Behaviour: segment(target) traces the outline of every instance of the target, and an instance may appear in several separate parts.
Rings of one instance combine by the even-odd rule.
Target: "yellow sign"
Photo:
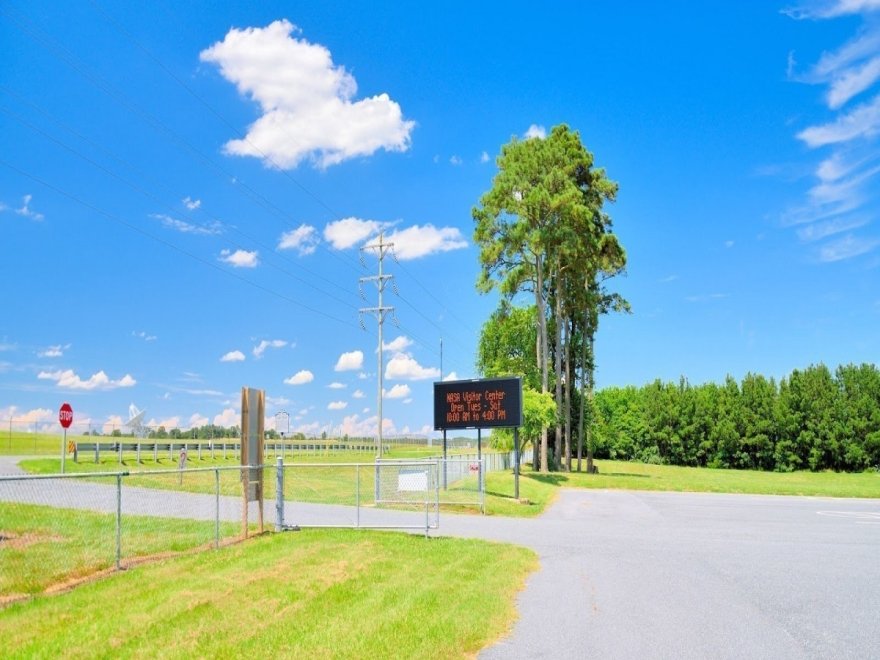
[[[67,448],[67,452],[70,453],[74,453],[75,451],[75,443],[73,440],[69,440],[68,443]]]

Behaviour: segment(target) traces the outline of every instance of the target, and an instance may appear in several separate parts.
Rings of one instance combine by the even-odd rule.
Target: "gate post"
[[[283,529],[284,513],[284,487],[283,460],[280,456],[276,456],[276,498],[275,531],[280,533]]]

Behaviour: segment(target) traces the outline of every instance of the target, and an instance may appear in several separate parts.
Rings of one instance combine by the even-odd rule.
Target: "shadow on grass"
[[[601,476],[616,477],[632,477],[649,479],[653,478],[652,475],[634,473],[618,472],[609,472],[604,474]]]
[[[527,474],[522,476],[532,479],[539,482],[554,485],[559,485],[570,480],[567,475],[554,473],[555,474]]]

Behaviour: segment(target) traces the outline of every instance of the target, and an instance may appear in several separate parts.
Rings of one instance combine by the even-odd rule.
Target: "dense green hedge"
[[[683,378],[678,384],[656,381],[643,387],[607,388],[595,394],[594,449],[597,457],[681,465],[788,471],[800,469],[858,471],[880,466],[880,372],[873,364],[839,366],[833,374],[822,364],[793,372],[778,383],[761,375],[747,374],[740,384],[730,376],[721,386],[713,383],[693,386]]]

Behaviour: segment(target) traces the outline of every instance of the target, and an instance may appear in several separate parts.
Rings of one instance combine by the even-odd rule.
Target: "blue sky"
[[[880,232],[877,225],[880,115],[880,1],[834,0],[797,4],[668,2],[611,7],[615,3],[504,3],[503,8],[444,2],[408,11],[393,3],[150,3],[141,8],[100,1],[77,3],[11,0],[0,7],[0,225],[3,314],[0,319],[0,419],[25,419],[54,428],[60,402],[71,401],[78,422],[119,423],[134,402],[154,424],[236,423],[241,385],[266,389],[269,417],[287,410],[293,430],[370,435],[376,430],[377,322],[357,309],[377,305],[375,285],[359,296],[358,278],[377,273],[376,255],[358,249],[383,231],[398,255],[385,261],[400,294],[386,292],[400,325],[385,324],[385,432],[427,432],[431,423],[431,385],[440,375],[440,337],[444,376],[472,377],[479,328],[498,300],[475,292],[478,265],[470,211],[491,184],[500,145],[564,122],[573,127],[621,190],[610,212],[629,257],[628,275],[613,284],[632,303],[633,315],[604,318],[597,340],[598,386],[640,384],[658,378],[701,382],[754,371],[778,378],[812,363],[879,362]]]

